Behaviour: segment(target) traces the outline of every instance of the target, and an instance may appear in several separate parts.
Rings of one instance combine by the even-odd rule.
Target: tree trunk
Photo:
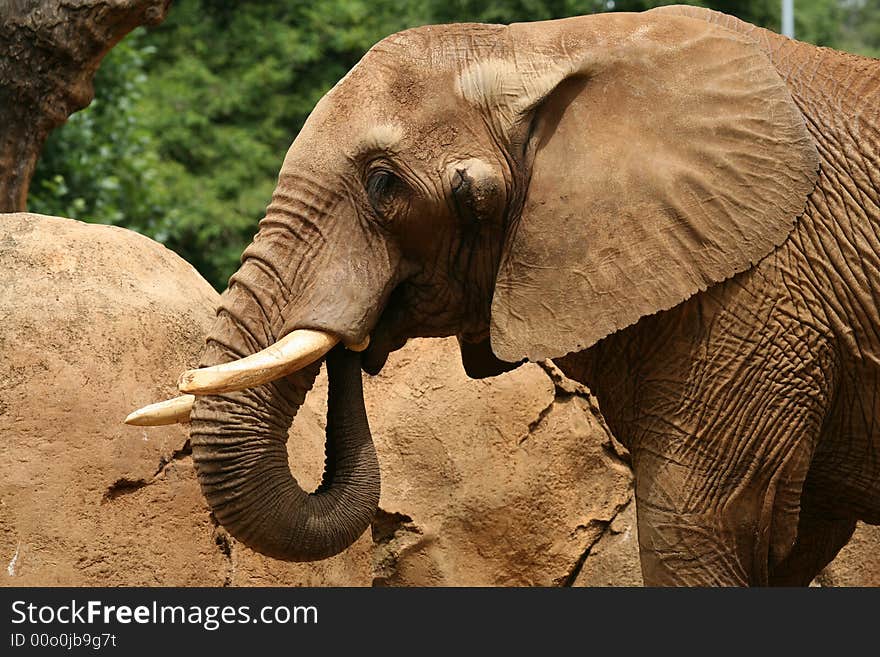
[[[172,0],[0,0],[0,212],[25,211],[29,184],[42,147],[50,131],[64,123],[70,114],[87,106],[94,96],[92,78],[105,54],[134,28],[140,25],[156,25],[164,19]]]

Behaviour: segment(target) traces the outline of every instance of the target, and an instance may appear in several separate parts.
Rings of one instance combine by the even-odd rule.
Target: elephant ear
[[[519,130],[530,177],[519,217],[509,229],[496,282],[491,319],[491,349],[502,361],[551,358],[581,350],[653,313],[674,307],[694,294],[751,267],[788,238],[817,179],[818,154],[786,86],[766,56],[744,38],[721,27],[682,17],[622,14],[554,22],[550,44],[528,24],[510,26],[518,63],[495,75],[496,105],[514,144]],[[539,52],[539,61],[527,61],[524,52]],[[521,80],[511,80],[514,67]]]

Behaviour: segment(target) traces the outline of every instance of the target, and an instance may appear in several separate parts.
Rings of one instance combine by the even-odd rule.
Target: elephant
[[[464,369],[474,378],[498,375],[525,362],[549,359],[596,395],[607,424],[632,457],[641,565],[646,585],[806,585],[850,538],[857,520],[880,524],[880,405],[880,191],[880,62],[800,43],[711,10],[674,5],[639,13],[611,13],[511,25],[457,24],[415,28],[384,38],[318,102],[285,156],[270,204],[223,297],[198,369],[182,374],[178,390],[195,396],[191,408],[156,406],[133,414],[133,423],[190,419],[193,455],[203,493],[219,521],[237,538],[265,554],[288,560],[322,559],[342,550],[368,527],[378,500],[379,472],[361,396],[361,371],[377,374],[389,354],[413,337],[458,336]],[[306,494],[291,475],[284,444],[287,430],[323,362],[330,378],[325,475],[316,491]]]

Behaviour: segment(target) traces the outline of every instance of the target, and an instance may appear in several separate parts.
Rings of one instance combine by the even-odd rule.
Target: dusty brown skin
[[[372,373],[409,337],[459,335],[469,373],[494,374],[524,359],[555,358],[565,371],[597,392],[609,425],[634,456],[642,569],[647,584],[806,584],[847,540],[857,519],[878,523],[875,420],[878,350],[875,280],[878,263],[877,120],[880,68],[877,62],[793,42],[709,11],[669,8],[640,14],[611,14],[513,26],[455,25],[414,29],[383,40],[319,103],[288,153],[266,218],[230,284],[202,362],[205,366],[246,356],[299,328],[323,329],[351,344],[373,336],[362,365]],[[316,366],[249,391],[200,398],[193,409],[193,454],[207,498],[221,523],[256,549],[288,559],[317,559],[341,550],[368,525],[378,490],[372,452],[360,431],[340,431],[328,453],[329,486],[318,496],[347,503],[326,505],[304,494],[290,478],[283,442],[290,422],[314,378]],[[336,399],[341,415],[357,414],[357,382],[351,377],[352,395]]]

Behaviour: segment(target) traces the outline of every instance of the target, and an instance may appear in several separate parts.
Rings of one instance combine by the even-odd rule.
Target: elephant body
[[[359,358],[370,375],[380,371],[389,353],[413,337],[458,336],[465,371],[477,379],[548,358],[596,393],[610,428],[633,454],[642,567],[646,584],[807,584],[847,541],[857,520],[879,523],[876,425],[878,318],[880,63],[798,43],[715,12],[693,7],[666,7],[638,14],[600,14],[540,23],[428,26],[393,35],[377,44],[318,104],[286,155],[272,203],[227,290],[200,369],[183,375],[181,390],[199,395],[192,411],[194,458],[203,489],[221,524],[255,549],[290,560],[322,558],[343,548],[369,524],[378,493],[375,460],[361,422],[337,423],[328,439],[326,483],[308,495],[289,476],[283,444],[288,426],[312,384],[322,355],[337,341],[349,346],[329,364]],[[357,416],[358,384],[347,365],[331,414]],[[326,348],[290,347],[318,339]]]
[[[806,585],[849,539],[857,520],[880,524],[880,437],[875,428],[879,419],[880,343],[878,306],[880,261],[880,124],[876,110],[880,100],[880,70],[875,62],[793,41],[716,13],[708,16],[750,36],[768,52],[804,115],[821,157],[819,180],[797,225],[786,242],[751,269],[710,288],[678,306],[610,336],[588,351],[558,360],[562,370],[594,389],[611,430],[632,450],[636,475],[640,538],[646,570],[659,580],[704,584],[782,583]]]

